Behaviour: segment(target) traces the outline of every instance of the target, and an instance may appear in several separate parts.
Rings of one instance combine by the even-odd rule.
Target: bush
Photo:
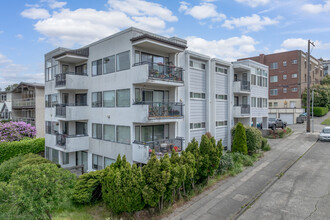
[[[0,164],[0,183],[1,181],[5,182],[9,182],[12,175],[16,170],[24,166],[29,165],[35,165],[45,163],[52,163],[52,162],[38,155],[34,154],[28,154],[26,155],[20,155],[16,157],[10,159]]]
[[[77,204],[91,204],[95,202],[100,200],[102,197],[102,190],[101,192],[102,187],[101,182],[103,173],[103,169],[99,171],[94,171],[87,173],[84,174],[79,177],[76,183],[74,188],[74,192],[72,198],[73,202]]]
[[[34,153],[35,154],[44,151],[45,147],[45,139],[43,138],[40,138],[36,139],[26,139],[19,141],[8,142],[4,142],[0,144],[0,164],[5,161],[16,156],[30,153]]]
[[[233,153],[232,154],[232,155],[234,163],[239,163],[243,165],[244,166],[253,166],[253,160],[251,156],[242,154],[243,153],[235,152]]]
[[[221,175],[234,168],[234,161],[232,157],[232,154],[230,153],[224,153],[221,158],[220,161],[218,171],[219,174]]]
[[[256,153],[260,148],[261,150],[262,140],[262,134],[260,130],[256,128],[252,127],[246,127],[245,129],[246,133],[246,137],[247,143],[248,152],[249,154]]]
[[[232,152],[240,152],[244,154],[247,154],[247,143],[246,134],[244,126],[240,123],[238,123],[235,128],[233,143],[232,148]]]
[[[328,107],[314,107],[314,116],[320,117],[326,115],[328,112]]]
[[[30,138],[34,138],[36,135],[36,128],[33,126],[24,122],[6,122],[4,123],[0,123],[0,143],[2,142],[6,142],[17,141],[22,140],[22,139],[27,137]]]
[[[268,144],[268,140],[266,138],[262,138],[262,143],[261,150],[266,151],[270,151],[271,149],[270,145]]]

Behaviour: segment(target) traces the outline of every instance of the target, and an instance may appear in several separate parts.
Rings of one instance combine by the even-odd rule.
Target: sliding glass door
[[[144,142],[148,142],[157,141],[161,140],[168,139],[168,131],[165,130],[168,130],[168,125],[153,125],[151,126],[142,126],[141,129],[141,141]]]

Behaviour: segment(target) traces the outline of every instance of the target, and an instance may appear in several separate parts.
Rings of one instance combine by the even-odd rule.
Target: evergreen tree
[[[184,192],[185,194],[185,185],[190,184],[191,184],[191,187],[194,188],[194,178],[196,174],[197,171],[196,166],[196,161],[194,156],[191,152],[187,151],[183,151],[181,156],[183,164],[185,165],[186,169],[186,174],[185,183],[183,187]]]
[[[201,141],[199,149],[200,155],[200,163],[199,168],[197,171],[197,173],[200,179],[198,179],[202,182],[208,178],[210,170],[209,170],[212,165],[211,158],[210,160],[209,152],[211,149],[211,141],[206,135],[202,135]]]
[[[188,145],[185,151],[188,152],[190,152],[194,157],[195,161],[195,165],[194,170],[197,172],[195,172],[193,181],[191,182],[192,184],[193,189],[195,185],[195,184],[200,178],[199,171],[202,164],[202,156],[200,154],[199,148],[199,144],[197,140],[194,137],[193,139]]]
[[[234,131],[234,136],[232,148],[232,152],[238,152],[242,153],[246,155],[247,153],[247,145],[246,134],[244,126],[239,122],[236,126],[235,133]]]

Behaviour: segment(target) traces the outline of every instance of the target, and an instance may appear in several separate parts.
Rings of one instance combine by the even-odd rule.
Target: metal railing
[[[178,138],[161,140],[145,142],[139,141],[134,141],[135,144],[146,145],[144,146],[149,146],[149,158],[151,154],[154,149],[157,156],[164,156],[166,153],[171,154],[172,150],[174,149],[176,152],[181,153],[184,139],[180,137],[176,137]]]
[[[56,143],[57,145],[62,147],[62,148],[66,149],[66,139],[69,138],[76,138],[89,136],[87,134],[75,135],[60,134],[56,134]]]
[[[241,91],[250,91],[250,81],[241,81]]]
[[[13,107],[34,107],[35,105],[35,99],[33,98],[28,98],[24,99],[13,99],[12,104]]]
[[[250,105],[246,104],[242,104],[241,107],[241,114],[250,114]]]
[[[148,117],[151,118],[182,118],[183,116],[183,103],[179,102],[148,102],[143,101],[139,102],[135,102],[134,104],[141,105],[148,105]]]
[[[71,106],[87,106],[87,103],[69,103],[67,104],[56,104],[55,107],[56,107],[55,112],[56,117],[66,117],[66,107]]]
[[[183,82],[183,69],[179,67],[177,67],[173,65],[166,65],[162,63],[154,63],[145,61],[143,62],[135,63],[133,66],[145,65],[148,64],[149,70],[149,78],[154,79],[158,79],[166,81],[168,81]]]
[[[13,117],[12,120],[13,121],[19,122],[22,121],[28,124],[32,124],[30,125],[35,126],[35,118],[21,117]]]
[[[59,87],[66,86],[66,75],[72,75],[87,76],[87,74],[80,73],[76,72],[65,72],[67,73],[63,73],[57,74],[55,76],[55,87]]]

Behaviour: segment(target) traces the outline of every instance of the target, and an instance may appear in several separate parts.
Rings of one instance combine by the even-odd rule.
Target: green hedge
[[[314,107],[314,116],[316,116],[320,117],[326,115],[328,112],[328,107]]]
[[[30,153],[38,153],[44,151],[45,147],[45,139],[43,138],[38,138],[36,139],[25,139],[20,141],[8,142],[4,142],[0,144],[0,164],[5,161],[16,156],[20,155],[24,155]]]

